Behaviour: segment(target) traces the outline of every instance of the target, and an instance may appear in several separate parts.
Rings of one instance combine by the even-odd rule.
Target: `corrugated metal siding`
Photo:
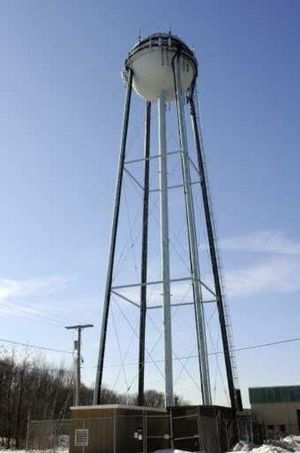
[[[251,404],[260,403],[269,403],[292,402],[300,402],[300,386],[283,386],[281,387],[269,387],[253,388],[249,388],[249,396]]]

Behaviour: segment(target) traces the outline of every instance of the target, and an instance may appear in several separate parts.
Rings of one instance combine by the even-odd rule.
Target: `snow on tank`
[[[197,73],[197,61],[192,50],[181,40],[176,36],[169,33],[158,33],[153,34],[142,40],[132,48],[125,62],[124,78],[127,79],[127,74],[126,69],[130,68],[133,72],[133,87],[137,94],[149,101],[156,101],[163,92],[167,101],[175,100],[174,77],[173,64],[175,57],[179,58],[181,84],[184,92],[189,89]]]

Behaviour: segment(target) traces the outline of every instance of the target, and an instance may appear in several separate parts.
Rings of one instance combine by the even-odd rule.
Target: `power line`
[[[256,349],[290,343],[300,341],[300,337],[297,337],[289,339],[281,340],[265,343],[247,346],[246,347],[236,348],[233,350],[236,352]],[[69,354],[73,354],[73,352],[71,351],[36,345],[9,340],[0,338],[0,343],[5,343],[17,345],[26,347],[36,349]],[[174,360],[181,360],[189,358],[197,358],[197,355],[191,355],[189,356],[176,357]],[[210,352],[209,355],[221,354],[223,351]],[[131,362],[124,365],[136,365],[136,362]],[[97,368],[94,366],[86,366],[82,368]],[[115,367],[120,365],[107,365],[110,367]],[[164,359],[159,359],[154,362],[162,361]]]
[[[300,341],[300,338],[291,338],[293,339],[280,340],[272,342],[261,344],[249,346],[248,347],[238,348],[232,349],[235,351],[240,351],[254,349],[276,345]]]
[[[266,347],[278,345],[288,343],[299,341],[300,341],[300,337],[295,338],[283,340],[279,340],[272,342],[265,343],[247,346],[245,347],[231,349],[235,352],[250,350]],[[223,354],[223,351],[213,351],[208,354],[208,355],[212,355]],[[182,357],[183,358],[196,358],[199,356],[195,355],[190,355],[192,356]]]
[[[254,345],[238,348],[234,348],[233,351],[237,352],[242,351],[251,350],[278,345],[290,343],[300,341],[300,337],[296,337],[290,339],[282,340]],[[198,355],[194,355],[184,356],[178,357],[178,356],[173,359],[175,361],[187,359],[191,359],[198,358]],[[208,355],[212,355],[223,354],[223,351],[215,351],[208,353]],[[147,363],[162,362],[165,360],[163,359],[156,359],[158,360],[147,361]],[[136,365],[136,362],[132,362],[130,363],[129,363],[124,364],[128,366],[133,365],[131,366]],[[117,367],[120,365],[107,365],[107,367]],[[97,368],[94,366],[87,366],[83,368]]]
[[[18,299],[13,300],[9,297],[5,297],[5,298],[1,300],[0,313],[9,316],[13,316],[22,318],[26,320],[30,320],[34,317],[38,317],[45,320],[48,324],[54,325],[60,327],[65,325],[61,320],[61,315],[59,318],[54,315],[49,314],[45,314],[30,309],[30,307],[21,307],[18,303]],[[20,312],[16,313],[4,312],[7,307],[7,303],[11,305],[12,307],[17,309]],[[39,310],[40,312],[40,307]]]
[[[54,352],[62,353],[73,354],[72,351],[63,350],[54,348],[52,348],[25,343],[0,338],[0,342],[12,344],[26,347],[31,348],[42,350],[46,350]]]

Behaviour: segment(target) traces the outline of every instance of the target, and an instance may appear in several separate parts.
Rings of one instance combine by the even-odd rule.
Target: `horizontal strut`
[[[111,288],[112,292],[116,290],[129,288],[154,285],[158,285],[163,283],[163,281],[162,280],[158,280],[156,281],[152,281],[144,283],[136,283],[124,285],[115,286]],[[182,277],[184,278],[170,279],[168,282],[173,283],[185,281],[197,281],[210,293],[215,297],[216,297],[215,293],[210,289],[208,285],[201,280],[196,280],[191,277]]]
[[[134,163],[143,162],[145,161],[145,158],[138,158],[140,159],[135,159],[127,161],[125,161],[125,165]],[[146,160],[157,159],[161,157],[160,153],[155,155],[149,156],[149,158],[146,158]],[[181,150],[176,150],[178,151],[172,151],[165,153],[168,155],[183,153],[182,152]]]
[[[184,187],[184,185],[183,184],[180,184],[176,185],[170,186],[169,185],[168,190],[177,188]],[[159,192],[160,190],[158,187],[157,189],[152,189],[148,191],[150,192]],[[198,181],[194,181],[189,184],[191,185],[199,184],[202,182]]]
[[[183,302],[179,303],[175,303],[171,304],[171,307],[185,306],[189,306],[194,305],[194,302]],[[152,305],[147,307],[148,311],[150,309],[157,309],[162,308],[162,305]],[[203,300],[202,303],[206,304],[211,303],[216,303],[216,300]]]
[[[140,306],[139,304],[124,296],[119,293],[112,291],[113,294],[127,302],[133,305],[138,308],[140,308]],[[175,303],[171,304],[171,307],[188,306],[194,305],[194,302],[182,302],[180,303]],[[151,305],[147,307],[147,310],[158,309],[160,309],[164,307],[161,305]],[[202,303],[205,304],[216,303],[216,300],[203,300]]]

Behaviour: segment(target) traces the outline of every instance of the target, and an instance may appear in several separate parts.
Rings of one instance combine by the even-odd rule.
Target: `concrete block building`
[[[290,434],[300,434],[300,385],[296,385],[292,386],[264,387],[249,388],[249,393],[251,408],[256,415],[259,422],[263,424],[265,428],[267,436],[282,436]]]

